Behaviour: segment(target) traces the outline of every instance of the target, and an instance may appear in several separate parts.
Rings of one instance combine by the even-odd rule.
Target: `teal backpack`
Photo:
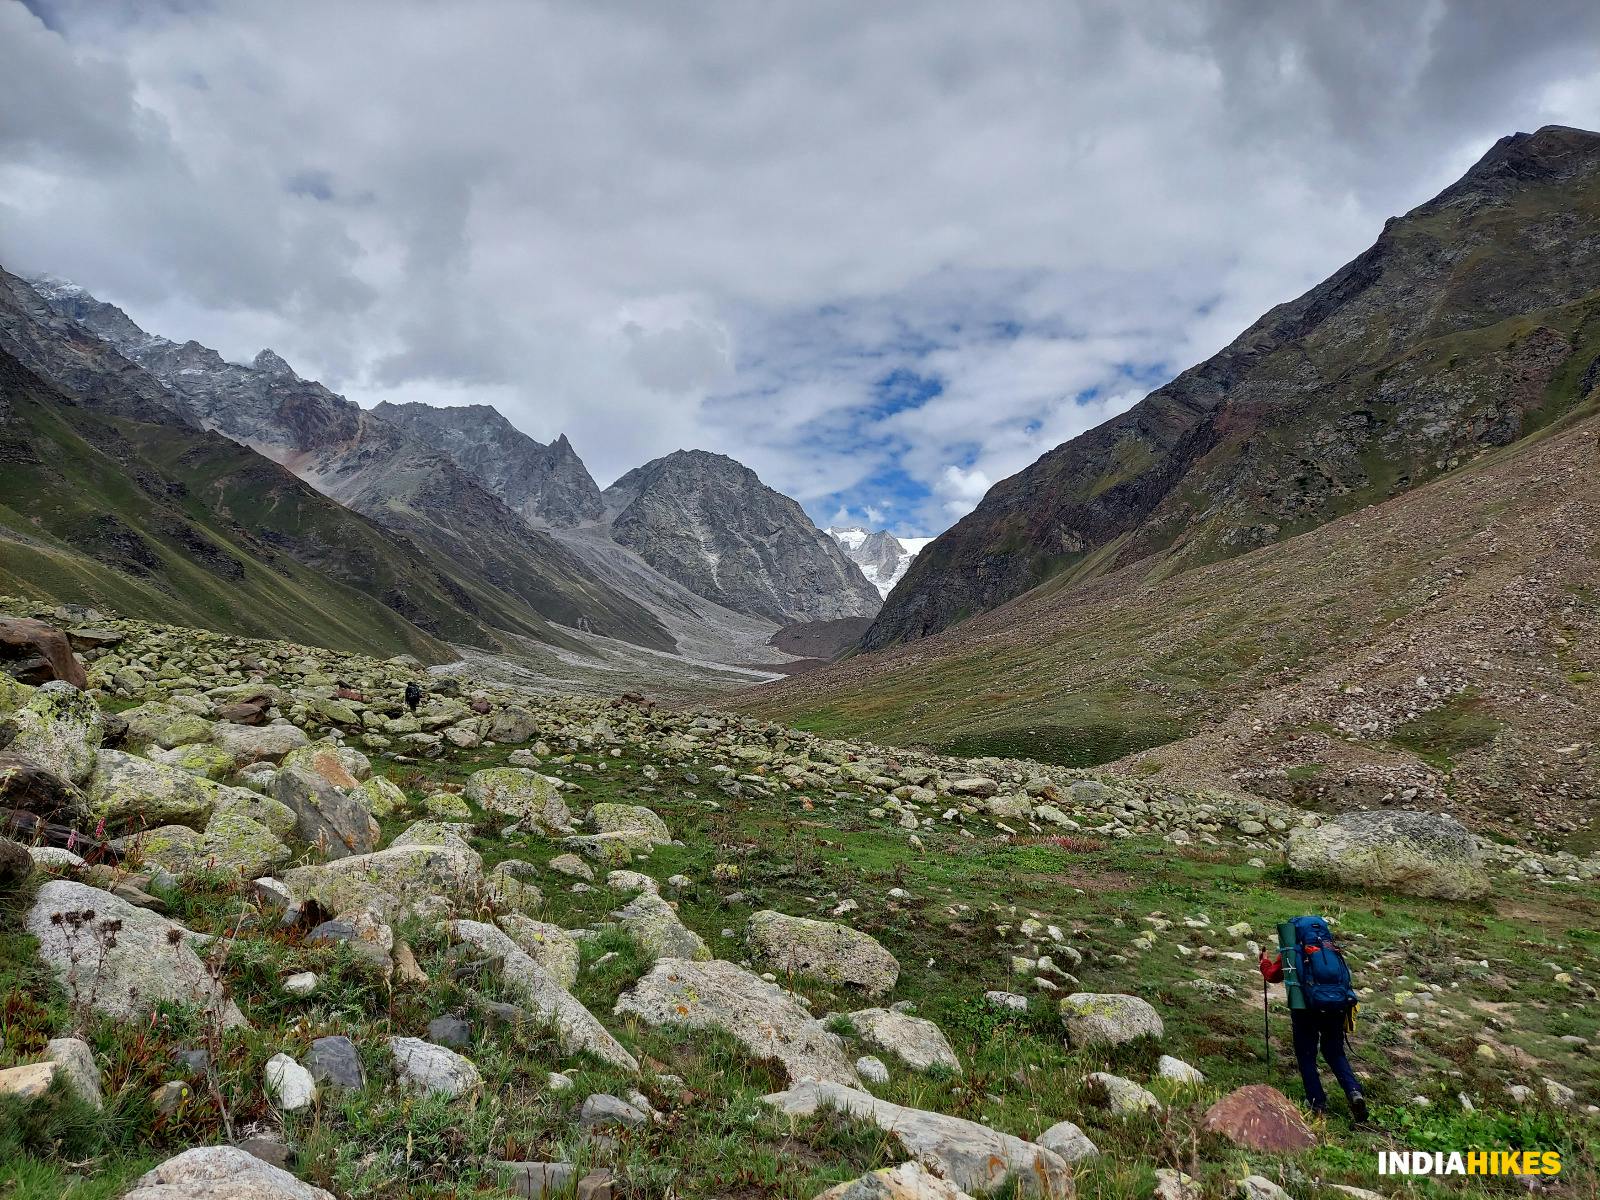
[[[1310,1007],[1317,1008],[1343,1007],[1357,1001],[1349,968],[1325,920],[1319,916],[1302,916],[1292,919],[1296,934],[1297,972],[1302,991]]]

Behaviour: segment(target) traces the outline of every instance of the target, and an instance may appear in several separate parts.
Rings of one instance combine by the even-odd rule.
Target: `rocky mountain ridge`
[[[844,550],[883,597],[887,597],[909,568],[913,559],[933,538],[900,538],[886,530],[871,531],[858,527],[830,527],[825,530]]]
[[[1187,371],[1118,417],[1058,448],[990,490],[978,507],[919,555],[862,643],[871,650],[923,637],[1007,602],[1046,580],[1090,578],[1147,558],[1152,571],[1167,574],[1248,551],[1406,490],[1545,426],[1586,394],[1600,358],[1594,315],[1600,283],[1600,134],[1548,126],[1502,139],[1461,180],[1424,205],[1388,222],[1372,248],[1298,299],[1272,309],[1219,354]]]

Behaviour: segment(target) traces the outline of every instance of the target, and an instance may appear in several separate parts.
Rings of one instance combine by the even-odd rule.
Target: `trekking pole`
[[[1269,1074],[1272,1066],[1272,1056],[1270,1038],[1270,1026],[1269,985],[1264,976],[1262,981],[1263,999],[1263,1021],[1266,1064]]]

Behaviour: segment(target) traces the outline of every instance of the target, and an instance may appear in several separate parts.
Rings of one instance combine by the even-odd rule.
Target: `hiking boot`
[[[1368,1121],[1368,1106],[1364,1094],[1356,1093],[1348,1097],[1353,1117],[1357,1122],[1364,1123]]]

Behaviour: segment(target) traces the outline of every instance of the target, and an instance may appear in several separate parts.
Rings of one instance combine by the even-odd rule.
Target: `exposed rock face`
[[[376,414],[399,425],[433,445],[531,523],[563,528],[602,518],[604,509],[601,492],[564,434],[546,446],[523,434],[492,406],[472,405],[442,408],[419,403],[393,404],[384,401],[373,408]]]
[[[1297,870],[1335,876],[1361,885],[1444,899],[1470,899],[1484,894],[1490,887],[1478,838],[1450,816],[1399,809],[1342,814],[1313,828],[1296,828],[1291,832],[1286,851],[1287,865]]]
[[[70,996],[114,1018],[141,1019],[163,1000],[220,1009],[225,1024],[238,1024],[244,1019],[207,970],[189,942],[193,935],[184,927],[96,888],[61,879],[44,883],[27,918],[27,930],[39,941],[39,955],[53,970]]]
[[[1294,1152],[1315,1147],[1316,1139],[1293,1103],[1279,1091],[1264,1083],[1239,1088],[1214,1104],[1205,1114],[1202,1123],[1205,1130],[1218,1133],[1244,1149],[1270,1153]]]
[[[303,1182],[284,1170],[234,1146],[211,1146],[191,1149],[171,1158],[140,1178],[121,1200],[335,1200],[331,1193]]]
[[[1558,127],[1503,138],[1460,181],[1405,216],[1389,222],[1371,249],[1303,296],[1274,308],[1217,355],[1180,375],[1123,414],[1051,451],[1018,474],[993,486],[978,507],[920,554],[862,642],[868,650],[919,638],[1000,605],[1122,539],[1093,569],[1106,572],[1156,552],[1183,552],[1192,563],[1240,553],[1386,497],[1531,430],[1547,384],[1574,350],[1574,339],[1543,322],[1541,315],[1579,300],[1600,286],[1600,135]],[[1517,338],[1462,336],[1520,316],[1531,328]]]
[[[873,614],[881,601],[878,593],[832,539],[817,529],[796,502],[765,486],[752,471],[729,458],[703,451],[678,451],[629,472],[604,492],[613,537],[659,572],[698,595],[737,612],[761,616],[784,624]]]
[[[897,1105],[836,1083],[808,1079],[783,1092],[768,1095],[764,1100],[788,1115],[807,1115],[824,1106],[870,1120],[895,1136],[909,1154],[938,1175],[973,1193],[985,1193],[998,1189],[1009,1177],[1015,1179],[1023,1195],[1061,1198],[1073,1194],[1072,1173],[1067,1163],[1052,1151],[1041,1146],[964,1119]]]
[[[579,972],[580,954],[578,944],[568,932],[554,924],[534,920],[522,914],[514,913],[499,916],[496,923],[519,948],[552,975],[561,986],[569,990],[576,984]]]
[[[746,936],[756,957],[776,972],[792,971],[823,980],[855,986],[871,996],[890,991],[898,980],[899,965],[895,958],[871,936],[838,923],[791,916],[767,909],[751,915]]]
[[[729,962],[718,960],[706,962],[663,959],[629,991],[620,996],[614,1011],[619,1015],[634,1015],[653,1026],[677,1024],[693,1028],[718,1028],[734,1036],[754,1057],[777,1059],[793,1080],[823,1079],[855,1088],[861,1084],[838,1039],[782,989]]]

